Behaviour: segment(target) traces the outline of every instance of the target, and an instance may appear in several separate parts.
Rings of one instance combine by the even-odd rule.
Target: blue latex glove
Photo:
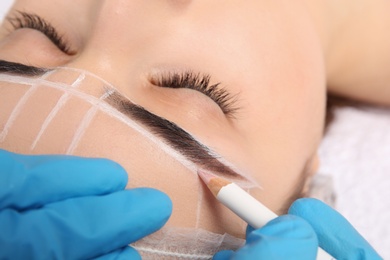
[[[262,228],[254,230],[250,227],[248,227],[246,235],[246,242],[244,246],[236,251],[221,251],[212,258],[216,260],[235,259],[243,260],[264,259],[303,259],[315,259],[317,252],[318,242],[315,232],[307,222],[300,218],[292,215],[285,215],[274,219],[269,222]]]
[[[248,227],[247,231],[246,244],[235,252],[231,251],[222,251],[216,254],[213,259],[220,260],[231,259],[315,259],[316,257],[318,244],[327,252],[337,259],[381,259],[372,247],[360,235],[351,225],[347,220],[329,206],[315,199],[301,199],[294,202],[289,211],[289,215],[281,216],[271,221],[261,228],[256,230]]]
[[[306,220],[312,227],[315,231],[319,240],[319,246],[337,259],[346,259],[350,260],[357,259],[382,259],[377,253],[369,244],[354,228],[344,217],[330,207],[318,200],[305,198],[295,201],[289,209],[289,214],[296,215]]]
[[[32,156],[20,155],[0,150],[0,259],[83,259],[99,257],[99,259],[140,259],[139,255],[136,250],[127,245],[157,230],[163,226],[171,214],[172,206],[170,199],[163,193],[153,189],[143,188],[124,190],[127,182],[127,175],[124,169],[114,162],[104,159],[91,159],[67,156]]]

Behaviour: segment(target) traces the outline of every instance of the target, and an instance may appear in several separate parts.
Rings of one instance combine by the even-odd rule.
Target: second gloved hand
[[[352,226],[346,219],[335,210],[318,200],[306,198],[295,201],[289,209],[289,215],[281,216],[271,221],[261,228],[254,230],[248,227],[246,241],[245,245],[236,251],[222,251],[216,254],[213,259],[219,260],[234,259],[316,259],[318,245],[331,255],[337,259],[359,260],[368,259],[382,259],[369,244]]]
[[[20,155],[0,150],[0,259],[84,259],[98,257],[105,260],[111,256],[139,257],[138,253],[127,245],[161,228],[170,216],[172,208],[170,199],[163,193],[153,189],[143,188],[128,190],[123,190],[127,182],[127,175],[123,168],[111,161],[103,159],[91,159],[67,156],[32,156]]]
[[[290,215],[284,215],[286,216],[281,216],[271,221],[261,228],[254,230],[248,226],[245,245],[236,251],[222,251],[216,254],[213,258],[215,260],[239,259],[240,260],[265,259],[315,259],[318,248],[318,244],[316,235],[314,231],[308,223],[302,219],[298,217]]]
[[[293,203],[289,210],[289,213],[300,217],[306,220],[315,231],[318,238],[320,247],[329,253],[338,260],[344,259],[353,260],[360,260],[367,259],[371,260],[382,259],[372,247],[342,215],[324,203],[315,199],[305,198],[297,200]]]

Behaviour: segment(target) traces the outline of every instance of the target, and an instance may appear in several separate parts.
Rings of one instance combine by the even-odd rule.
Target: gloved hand
[[[289,215],[281,216],[271,221],[262,228],[255,230],[248,226],[247,233],[246,244],[235,252],[231,251],[222,251],[216,254],[213,259],[217,260],[234,259],[316,259],[317,249],[318,245],[330,254],[337,259],[382,259],[369,244],[360,235],[351,225],[347,220],[329,206],[315,199],[299,199],[293,203],[289,210]]]
[[[254,230],[248,225],[246,236],[246,242],[244,246],[235,251],[228,250],[217,253],[212,259],[216,260],[237,259],[242,260],[265,259],[273,260],[274,259],[315,259],[317,253],[318,243],[316,235],[314,231],[307,222],[300,218],[292,215],[286,215],[273,219],[261,228]]]
[[[32,156],[20,155],[0,150],[0,259],[84,259],[98,257],[102,259],[129,259],[140,258],[136,250],[127,245],[161,228],[165,223],[171,214],[172,206],[170,199],[163,193],[153,189],[143,188],[123,190],[127,182],[127,175],[124,169],[114,162],[104,159],[91,159],[69,156]]]
[[[319,242],[319,246],[322,248],[338,260],[345,259],[351,260],[356,259],[370,259],[368,260],[382,259],[377,253],[369,244],[354,228],[344,217],[330,207],[318,200],[314,199],[305,198],[297,200],[293,203],[289,210],[289,213],[300,217],[306,220],[316,232]]]

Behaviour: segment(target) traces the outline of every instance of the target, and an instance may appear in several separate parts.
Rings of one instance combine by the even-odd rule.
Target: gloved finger
[[[213,260],[225,260],[229,259],[234,255],[234,251],[232,250],[223,250],[221,251],[220,251],[213,256]]]
[[[318,244],[316,235],[314,231],[308,223],[299,217],[288,215],[281,216],[271,221],[261,228],[253,231],[248,234],[245,246],[236,251],[231,259],[291,259],[292,256],[297,259],[316,259]]]
[[[0,257],[14,254],[16,259],[35,259],[83,259],[95,257],[118,249],[138,240],[143,237],[152,233],[161,228],[169,218],[172,208],[171,202],[167,195],[154,189],[146,188],[130,189],[102,196],[85,197],[67,200],[51,204],[39,209],[27,211],[22,214],[12,210],[5,210],[0,213],[0,222],[4,227],[0,233],[0,244],[5,248],[0,253]]]
[[[318,237],[320,247],[321,247],[337,259],[382,259],[369,244],[354,228],[343,216],[319,200],[306,198],[295,201],[289,209],[289,213],[296,215],[306,220],[314,229]]]
[[[123,189],[127,183],[127,175],[125,170],[118,164],[112,161],[105,159],[96,159],[71,156],[54,155],[48,156],[30,156],[11,153],[4,150],[0,150],[0,209],[9,208],[13,208],[18,210],[27,208],[43,206],[48,203],[76,197],[92,195],[99,195],[106,194]]]
[[[105,255],[100,256],[96,258],[93,259],[95,260],[134,260],[141,259],[141,257],[139,253],[132,247],[128,246],[125,247],[120,249],[112,252]]]
[[[227,260],[231,258],[234,254],[234,251],[230,250],[224,250],[220,251],[214,255],[212,259],[215,260]]]

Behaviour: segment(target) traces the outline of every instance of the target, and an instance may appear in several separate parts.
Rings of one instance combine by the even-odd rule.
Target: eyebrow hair
[[[133,103],[117,91],[114,91],[106,100],[106,102],[118,109],[123,114],[139,122],[144,125],[155,134],[163,139],[166,143],[185,156],[190,161],[206,170],[228,177],[234,177],[238,179],[247,179],[237,173],[228,166],[219,161],[217,156],[212,154],[209,148],[199,142],[187,132],[174,123],[166,119],[156,115],[150,112],[141,106],[137,105]]]
[[[137,121],[144,125],[155,134],[160,137],[170,146],[182,154],[193,163],[201,167],[214,173],[217,173],[223,177],[233,177],[239,180],[248,180],[245,177],[237,173],[228,166],[219,161],[217,156],[212,153],[209,148],[199,142],[187,132],[174,123],[166,119],[152,113],[140,106],[133,103],[128,99],[117,91],[114,91],[105,101],[120,111],[120,112],[128,117]],[[0,73],[7,73],[28,76],[40,76],[51,69],[41,68],[3,60],[0,60]]]
[[[0,60],[0,73],[6,73],[19,75],[30,76],[40,76],[49,71],[49,69],[41,68],[14,62],[12,62],[4,60]]]

